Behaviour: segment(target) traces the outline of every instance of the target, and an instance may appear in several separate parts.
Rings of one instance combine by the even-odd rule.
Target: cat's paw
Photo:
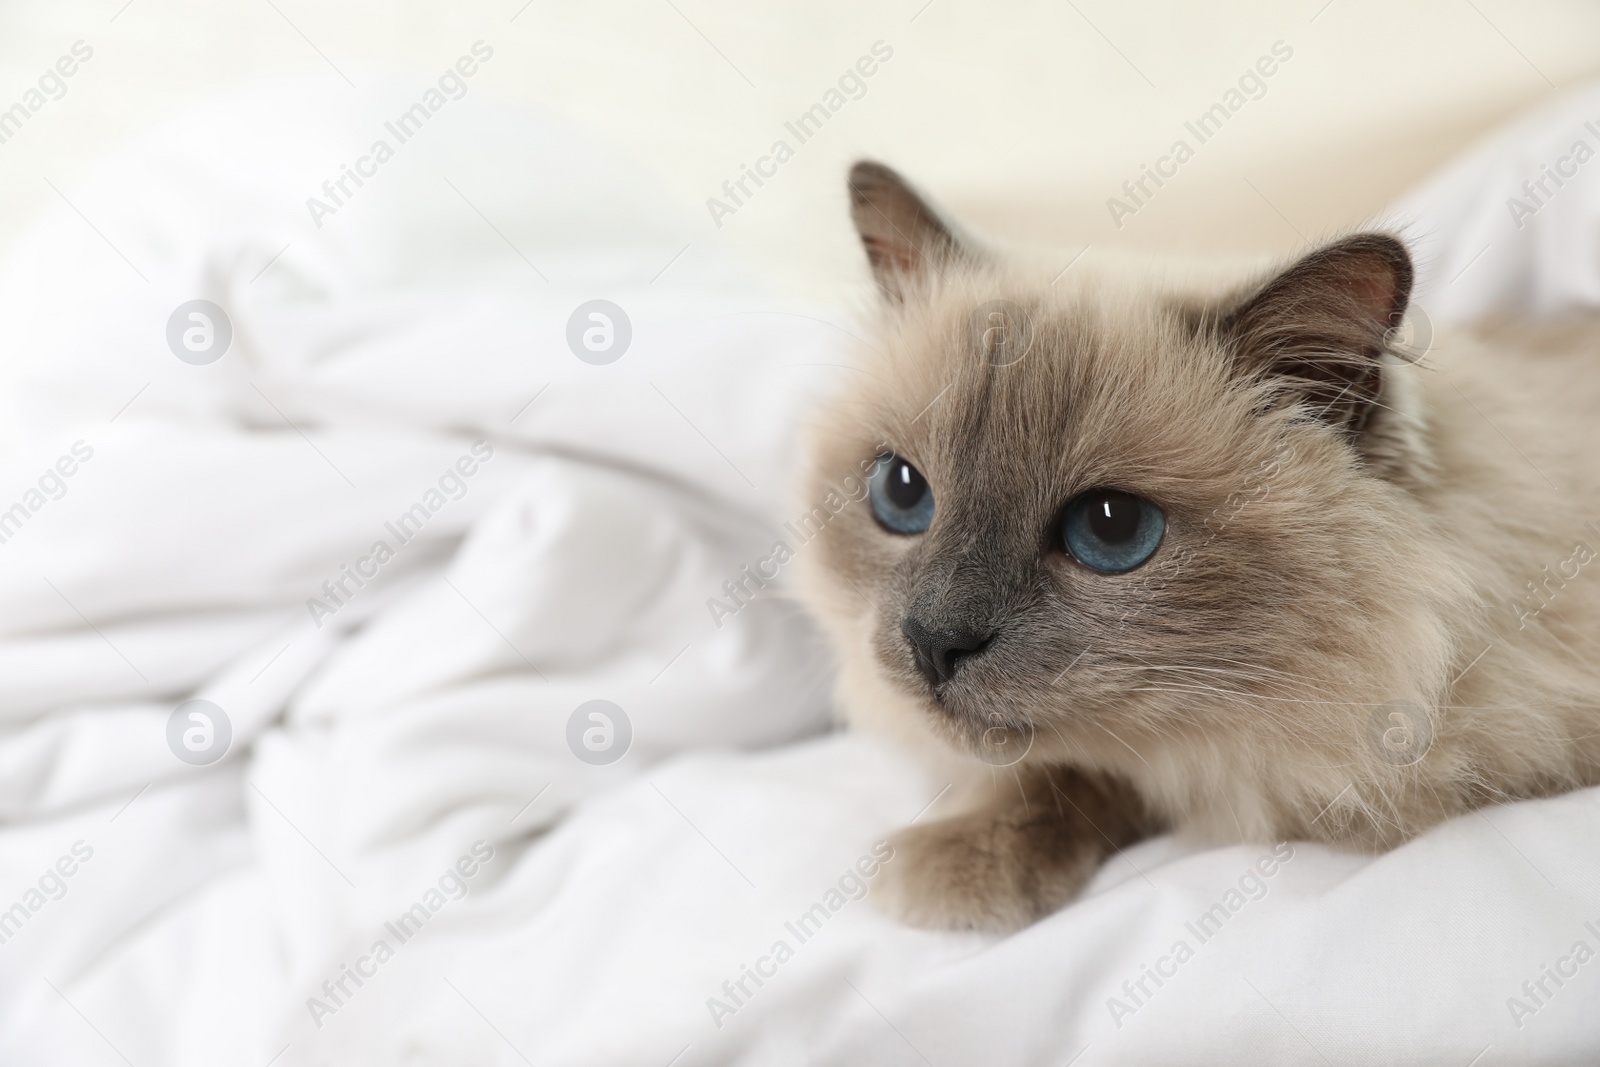
[[[891,838],[895,860],[887,864],[873,894],[878,906],[907,924],[925,928],[1012,932],[1048,915],[1072,899],[1097,869],[1103,852],[1096,842],[1077,839],[1062,827],[1042,833],[1037,821],[1021,822],[969,814],[905,830]]]

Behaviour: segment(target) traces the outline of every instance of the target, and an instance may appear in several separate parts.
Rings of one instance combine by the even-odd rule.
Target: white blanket
[[[328,215],[307,208],[419,95],[403,86],[335,99],[289,84],[189,115],[136,145],[41,224],[0,281],[7,447],[0,490],[0,1062],[24,1064],[628,1064],[1593,1063],[1600,1059],[1600,796],[1595,791],[1481,812],[1377,858],[1301,844],[1203,851],[1161,838],[1110,861],[1079,903],[1010,938],[900,928],[865,901],[894,827],[939,814],[940,783],[865,738],[819,734],[829,722],[827,656],[790,602],[767,594],[716,626],[705,602],[767,552],[785,516],[806,404],[834,378],[848,327],[751,293],[699,220],[655,199],[631,167],[472,97],[450,101]],[[1446,259],[1477,238],[1467,206],[1503,200],[1495,155],[1447,176],[1404,207]],[[1484,254],[1482,302],[1594,266],[1594,227],[1583,243],[1537,243],[1534,272]],[[205,366],[179,361],[165,335],[174,308],[196,298],[222,306],[234,331],[228,354]],[[616,363],[591,366],[568,348],[568,316],[594,298],[625,308],[633,341]],[[221,709],[232,736],[224,759],[191,766],[173,709],[194,698]],[[608,725],[574,711],[594,699],[622,708],[625,756],[592,766],[582,734]],[[1552,138],[1563,113],[1522,138]],[[1565,303],[1600,300],[1568,286]]]

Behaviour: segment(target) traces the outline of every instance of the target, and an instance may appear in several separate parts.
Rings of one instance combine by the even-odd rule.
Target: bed
[[[376,86],[333,102],[292,83],[189,112],[127,149],[31,232],[0,280],[7,446],[0,490],[0,1045],[6,1063],[45,1065],[936,1064],[1418,1063],[1463,1066],[1600,1063],[1600,790],[1493,808],[1453,821],[1382,857],[1294,842],[1214,849],[1160,837],[1119,854],[1071,907],[1011,937],[909,930],[874,910],[870,893],[896,827],[940,815],[946,785],[872,738],[833,731],[828,656],[778,576],[732,614],[710,610],[800,509],[791,493],[807,405],[838,383],[856,325],[836,310],[772,301],[703,240],[698,208],[671,203],[632,163],[472,97],[455,103],[428,156],[398,150],[329,212],[308,206],[410,97]],[[1600,90],[1582,89],[1496,135],[1393,207],[1421,256],[1420,319],[1447,373],[1449,324],[1493,312],[1556,316],[1600,307],[1600,163],[1588,163],[1527,213],[1507,207],[1528,175],[1599,141]],[[622,312],[575,318],[596,299]]]

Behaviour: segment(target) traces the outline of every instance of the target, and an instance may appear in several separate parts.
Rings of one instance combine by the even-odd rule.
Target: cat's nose
[[[907,616],[902,625],[902,631],[910,643],[919,669],[933,688],[937,689],[949,681],[955,674],[964,660],[980,652],[989,645],[994,635],[990,633],[981,633],[965,627],[939,628],[927,626],[913,616]]]

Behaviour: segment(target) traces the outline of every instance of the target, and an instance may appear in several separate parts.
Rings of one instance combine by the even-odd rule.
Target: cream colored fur
[[[848,720],[916,746],[968,789],[970,807],[1013,775],[972,758],[975,722],[1025,723],[1034,741],[1021,767],[1061,765],[1112,774],[1132,784],[1156,824],[1217,842],[1309,839],[1386,849],[1444,819],[1499,800],[1549,794],[1600,782],[1600,557],[1600,334],[1578,329],[1563,344],[1517,347],[1517,331],[1502,329],[1492,344],[1467,332],[1442,333],[1420,363],[1383,355],[1378,406],[1359,440],[1308,416],[1303,406],[1263,404],[1263,383],[1240,374],[1236,356],[1195,331],[1189,312],[1249,291],[1261,279],[1219,278],[1207,286],[1097,277],[1089,262],[1057,280],[990,255],[943,253],[913,232],[905,235],[927,270],[894,264],[886,302],[842,393],[819,411],[810,451],[809,506],[887,442],[926,475],[938,505],[933,529],[918,537],[895,536],[874,523],[868,502],[852,503],[801,556],[804,595],[842,659],[838,698]],[[1032,582],[1052,600],[1016,611],[1017,647],[948,700],[934,700],[908,668],[900,621],[935,536],[951,560],[968,560],[961,539],[1013,547]],[[1074,493],[1106,484],[1140,494],[1164,508],[1168,530],[1155,558],[1130,575],[1092,575],[1065,557],[1026,561],[1029,540]],[[971,345],[972,310],[999,297],[1027,310],[1034,344],[1021,363],[996,368]],[[940,925],[1006,925],[950,909],[901,904],[903,913]]]

